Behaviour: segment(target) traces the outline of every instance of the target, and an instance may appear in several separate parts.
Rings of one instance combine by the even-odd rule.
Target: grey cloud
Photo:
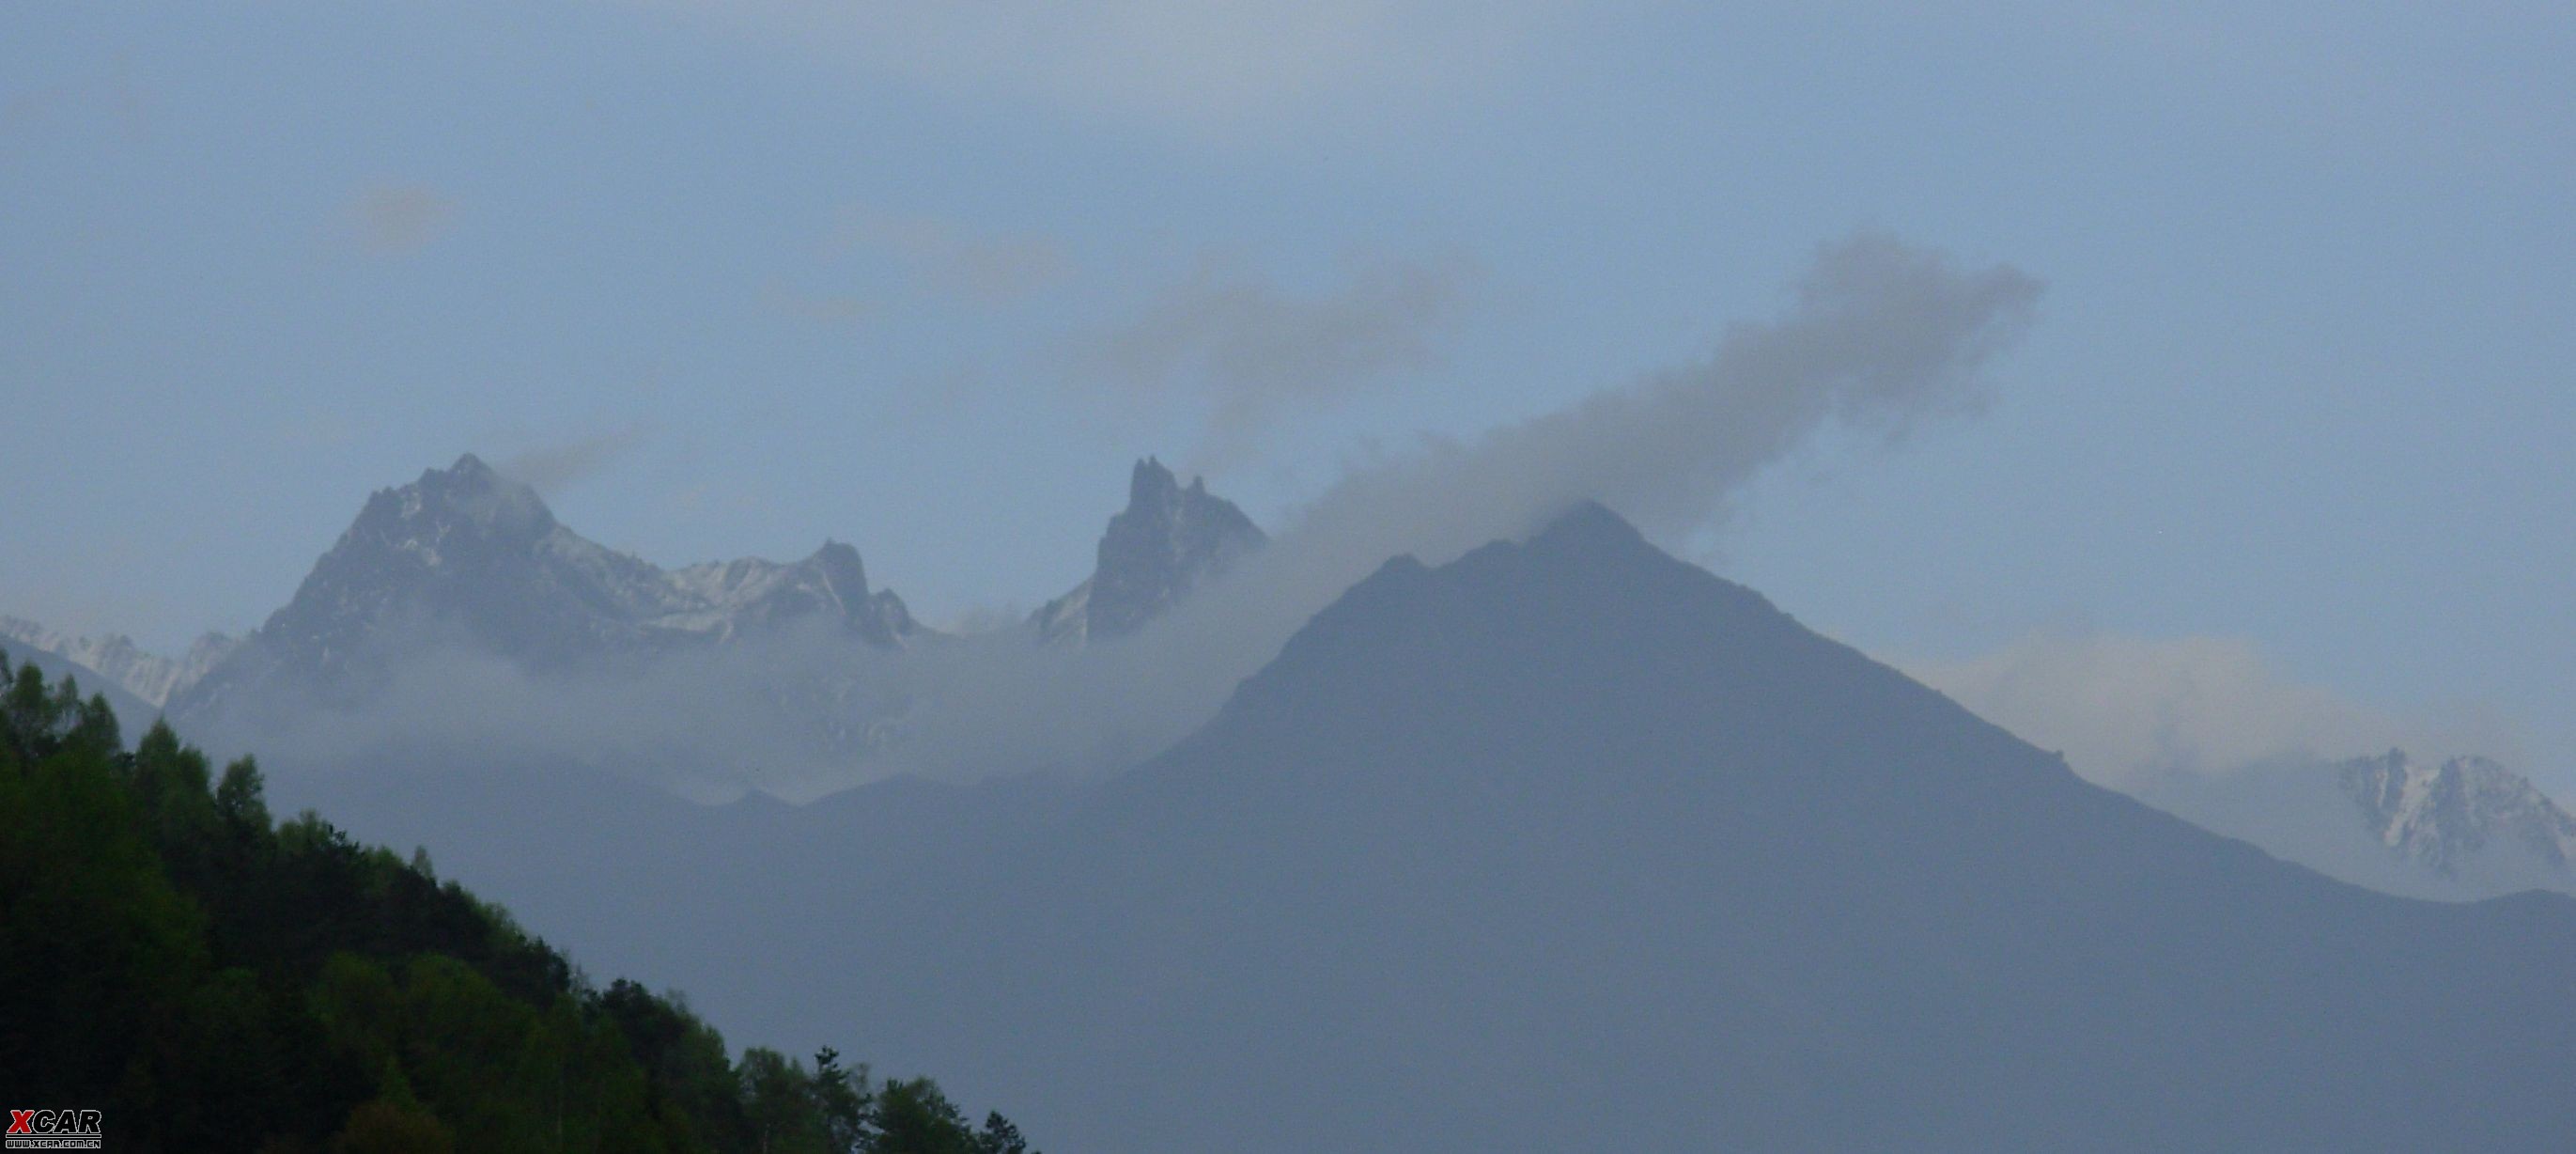
[[[2426,753],[2460,751],[2511,757],[2518,743],[2500,722],[2465,710],[2439,716],[2394,714],[2287,676],[2254,642],[2243,638],[2200,636],[2153,638],[2097,633],[2041,633],[1971,659],[1940,662],[1897,659],[1899,668],[2036,745],[2061,751],[2075,770],[2099,784],[2128,789],[2175,774],[2222,775],[2286,759],[2340,759],[2402,747]]]
[[[864,206],[849,206],[838,214],[831,234],[834,245],[877,248],[893,253],[918,277],[935,288],[989,303],[1005,302],[1060,283],[1072,274],[1074,263],[1055,239],[1039,235],[994,235],[981,233],[953,220],[934,216],[886,213]]]
[[[2564,888],[2563,874],[2498,838],[2439,870],[2391,849],[2342,784],[2339,765],[2399,748],[2433,764],[2461,754],[2487,755],[2524,770],[2515,725],[2469,705],[2382,709],[2290,676],[2250,639],[2211,636],[2145,637],[2089,632],[2048,632],[2027,636],[1989,653],[1956,661],[1893,660],[1892,664],[2031,743],[2059,751],[2077,774],[2193,823],[2340,879],[2390,893],[2449,900],[2485,897],[2530,888]]]
[[[1374,126],[1457,105],[1513,75],[1519,62],[1577,9],[1565,0],[1316,0],[1298,5],[1248,0],[1118,0],[1086,5],[1014,7],[1006,19],[972,6],[775,0],[714,4],[699,0],[646,0],[689,10],[800,51],[948,91],[1042,102],[1047,109],[1141,121],[1236,145],[1254,137],[1245,130],[1301,119]]]
[[[1281,556],[1309,555],[1343,573],[1401,551],[1444,558],[1493,538],[1523,535],[1579,500],[1599,499],[1659,536],[1714,528],[1728,517],[1728,500],[1741,485],[1831,422],[1902,438],[1928,419],[1974,413],[1984,403],[1980,371],[2028,325],[2040,284],[2009,265],[1970,269],[1943,253],[1909,246],[1885,234],[1865,233],[1824,246],[1795,286],[1790,309],[1775,321],[1731,325],[1710,356],[1466,442],[1434,441],[1356,468],[1305,510]]]
[[[423,184],[374,184],[360,190],[347,207],[346,215],[353,239],[362,250],[377,255],[396,256],[412,254],[443,235],[451,227],[456,206],[454,200]]]
[[[667,779],[714,772],[702,785],[755,786],[800,799],[900,772],[957,780],[1045,770],[1079,775],[1110,770],[1155,752],[1199,724],[1315,612],[1395,554],[1437,563],[1492,539],[1523,536],[1579,501],[1598,498],[1663,535],[1722,525],[1735,489],[1819,430],[1836,423],[1899,436],[1938,416],[1976,411],[1980,368],[2021,329],[2039,286],[2010,267],[1968,268],[1942,255],[1869,234],[1823,248],[1782,317],[1732,328],[1709,357],[1469,441],[1427,442],[1357,464],[1228,575],[1130,637],[1073,648],[1039,647],[1020,629],[952,638],[891,655],[807,639],[748,645],[720,655],[678,657],[617,677],[538,679],[497,663],[460,660],[411,678],[365,718],[349,718],[343,745],[399,732],[414,746],[440,738],[575,758],[616,754],[605,765]],[[780,697],[781,686],[848,685],[862,696],[840,703],[827,724],[883,736],[866,756],[820,756]],[[567,480],[602,459],[602,447],[587,443],[512,461],[508,471]]]
[[[761,300],[774,313],[837,328],[849,328],[868,318],[876,309],[866,300],[851,295],[803,292],[781,281],[774,281],[764,288]]]
[[[370,423],[352,419],[347,413],[317,412],[282,424],[276,431],[277,438],[285,445],[301,449],[338,449],[347,447],[372,430]]]
[[[650,431],[645,425],[634,424],[568,441],[528,448],[493,464],[500,473],[531,487],[549,497],[601,471],[639,445]]]
[[[1952,663],[1899,660],[1899,667],[1970,709],[2040,746],[2061,751],[2075,769],[2099,783],[2114,784],[2169,770],[2213,772],[2289,755],[2346,756],[2383,749],[2399,741],[2398,724],[2326,691],[2287,680],[2249,640],[2220,637],[2141,638],[2090,633],[2032,635],[1992,653]]]
[[[997,660],[972,647],[907,667],[923,684],[910,740],[884,768],[968,776],[1015,764],[1104,767],[1174,740],[1211,713],[1239,680],[1265,663],[1307,618],[1390,557],[1407,552],[1434,564],[1493,539],[1523,536],[1583,499],[1599,499],[1663,536],[1711,528],[1726,521],[1729,497],[1746,481],[1834,422],[1900,439],[1929,419],[1976,412],[1983,399],[1980,371],[2024,329],[2040,291],[2037,281],[2007,265],[1977,268],[1877,233],[1823,246],[1780,318],[1733,326],[1709,357],[1469,441],[1429,441],[1358,464],[1275,535],[1272,544],[1135,636],[1070,652]]]
[[[0,96],[0,135],[51,124],[87,122],[111,125],[129,141],[147,140],[158,126],[160,100],[134,79],[131,60],[121,55],[106,66],[54,83],[13,89]]]
[[[1428,259],[1373,259],[1352,261],[1342,284],[1322,293],[1297,294],[1252,270],[1209,261],[1131,320],[1091,340],[1081,359],[1092,372],[1121,390],[1149,394],[1195,393],[1206,405],[1209,443],[1201,454],[1212,465],[1238,458],[1256,445],[1262,428],[1283,412],[1328,406],[1390,383],[1400,373],[1437,365],[1440,339],[1453,327],[1481,270],[1473,261],[1453,256]]]
[[[824,628],[788,629],[735,645],[644,656],[631,663],[541,673],[448,638],[425,624],[391,630],[374,641],[401,655],[391,675],[362,708],[343,708],[284,692],[259,702],[254,713],[213,716],[193,738],[225,752],[248,751],[299,774],[338,774],[354,768],[453,771],[501,765],[576,767],[633,778],[713,801],[762,785],[790,791],[807,780],[844,783],[850,767],[827,759],[823,715],[798,694],[815,686],[848,686],[851,671],[885,659]]]

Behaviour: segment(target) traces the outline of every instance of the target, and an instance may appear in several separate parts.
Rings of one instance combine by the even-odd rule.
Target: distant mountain
[[[461,644],[539,672],[558,672],[685,646],[728,641],[795,622],[824,624],[875,648],[899,649],[924,633],[892,591],[869,592],[857,551],[834,541],[792,564],[750,559],[667,570],[586,539],[558,522],[532,489],[506,478],[468,453],[448,469],[426,471],[415,483],[374,493],[341,539],[314,566],[289,603],[173,702],[173,714],[196,716],[238,699],[286,689],[337,705],[364,699],[410,651],[428,643]]]
[[[39,648],[12,637],[0,638],[0,656],[8,660],[13,670],[30,665],[39,670],[49,683],[58,685],[67,680],[75,682],[83,699],[96,695],[105,697],[123,728],[139,732],[159,714],[158,707],[135,696],[114,681],[49,649]]]
[[[2436,765],[2415,761],[2398,749],[2379,757],[2354,759],[2335,767],[2342,790],[2358,803],[2366,828],[2392,851],[2449,877],[2498,857],[2524,858],[2533,867],[2565,876],[2576,849],[2576,821],[2525,778],[2483,757],[2456,757]]]
[[[1266,542],[1266,536],[1238,507],[1207,492],[1203,479],[1195,477],[1185,489],[1170,470],[1150,456],[1133,467],[1128,505],[1111,519],[1099,545],[1094,573],[1075,589],[1043,606],[1031,620],[1042,639],[1051,643],[1126,636]]]
[[[668,569],[593,542],[558,521],[537,494],[469,454],[406,485],[375,492],[282,608],[168,703],[173,718],[218,750],[258,750],[274,769],[463,759],[525,764],[619,765],[697,796],[724,796],[753,783],[805,793],[856,777],[873,757],[918,754],[910,768],[981,756],[997,681],[1006,700],[1046,699],[1100,733],[1068,747],[1065,764],[1127,764],[1189,722],[1125,722],[1070,703],[1106,693],[1081,643],[1124,636],[1184,600],[1266,540],[1241,510],[1148,458],[1135,465],[1126,507],[1109,519],[1090,578],[1019,628],[984,636],[949,636],[919,625],[892,590],[871,590],[857,549],[832,541],[801,561],[739,560]]]
[[[614,965],[645,957],[711,1011],[764,1040],[860,1033],[893,1061],[939,1069],[969,1094],[1019,1102],[1056,1151],[1575,1150],[2507,1150],[2576,1132],[2576,1010],[2564,995],[2576,902],[2547,894],[2454,905],[2398,899],[2333,881],[2080,780],[2064,764],[1904,677],[1806,629],[1758,595],[1663,554],[1605,509],[1585,506],[1524,543],[1495,543],[1437,569],[1397,558],[1316,616],[1202,728],[1159,757],[1066,799],[1009,787],[870,786],[796,811],[764,802],[703,811],[500,773],[474,795],[456,778],[409,793],[453,809],[481,854],[452,867]],[[389,820],[422,822],[433,807],[402,803]]]
[[[23,649],[41,650],[77,666],[95,688],[101,678],[139,701],[157,709],[193,683],[239,643],[221,633],[208,633],[195,642],[184,656],[175,659],[145,651],[124,635],[71,636],[22,618],[0,615],[0,640],[15,641]]]
[[[2293,756],[2210,774],[2176,771],[2126,783],[2132,795],[2220,834],[2244,839],[2267,851],[2334,877],[2390,893],[2458,901],[2536,889],[2576,892],[2576,820],[2523,776],[2483,757],[2458,757],[2432,763],[2394,749],[2383,755],[2334,761]]]

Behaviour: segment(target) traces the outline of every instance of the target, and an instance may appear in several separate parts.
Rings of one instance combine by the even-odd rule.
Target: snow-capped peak
[[[2548,868],[2563,869],[2576,857],[2576,820],[2540,791],[2526,778],[2484,757],[2455,757],[2437,764],[2414,760],[2400,749],[2382,755],[2351,760],[2338,767],[2342,788],[2361,808],[2369,828],[2382,844],[2445,875],[2455,873],[2464,862],[2489,851],[2529,855]]]
[[[466,453],[447,469],[430,469],[408,485],[376,491],[333,548],[318,561],[288,603],[184,707],[193,708],[239,691],[228,682],[262,682],[282,674],[336,694],[355,692],[345,675],[362,654],[428,639],[463,643],[537,668],[581,664],[624,650],[733,637],[745,631],[810,617],[837,624],[878,647],[899,646],[918,630],[900,601],[887,591],[870,594],[856,549],[828,541],[810,557],[789,564],[753,558],[668,570],[585,538],[559,523],[536,492]]]
[[[183,656],[174,658],[146,651],[124,635],[73,636],[16,616],[0,616],[0,637],[45,651],[98,674],[128,693],[155,707],[166,705],[171,697],[191,685],[238,643],[237,639],[213,632],[200,637]]]

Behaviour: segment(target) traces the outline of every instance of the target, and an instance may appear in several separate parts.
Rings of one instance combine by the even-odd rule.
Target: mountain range
[[[612,777],[494,771],[332,780],[330,802],[367,836],[439,846],[440,860],[610,966],[669,974],[702,1009],[765,1041],[858,1032],[892,1064],[939,1069],[962,1093],[1013,1101],[1059,1150],[2301,1150],[2516,1149],[2576,1129],[2576,1009],[2563,998],[2576,901],[2540,893],[2466,904],[2404,900],[2340,883],[2081,780],[2062,762],[1782,613],[1762,596],[1657,551],[1610,511],[1586,505],[1524,541],[1494,543],[1441,566],[1397,557],[1312,618],[1212,719],[1169,749],[1101,782],[1006,776],[971,786],[892,778],[795,808],[760,797],[697,808]]]
[[[202,636],[180,657],[172,658],[145,651],[124,635],[74,636],[23,618],[0,614],[0,641],[23,653],[41,652],[86,672],[92,687],[111,686],[140,706],[156,709],[166,706],[171,698],[195,683],[239,643],[233,638],[212,631]]]
[[[434,644],[463,645],[537,672],[569,670],[801,624],[822,624],[863,644],[890,649],[911,643],[920,630],[891,590],[871,593],[856,549],[830,540],[801,561],[783,563],[753,558],[667,570],[591,541],[557,522],[535,492],[467,454],[446,470],[430,470],[408,486],[377,491],[281,609],[169,703],[176,718],[196,721],[243,698],[292,693],[329,705],[352,705],[382,684],[407,651]]]
[[[458,753],[509,759],[515,738],[448,739],[461,729],[576,730],[547,720],[544,702],[584,700],[608,729],[621,717],[669,713],[669,697],[716,682],[730,704],[708,708],[761,735],[756,759],[773,776],[820,775],[899,746],[923,715],[925,693],[910,682],[949,675],[904,654],[946,652],[950,661],[1027,662],[1023,654],[1122,640],[1265,542],[1242,511],[1149,458],[1134,467],[1127,506],[1110,518],[1091,574],[1015,631],[966,638],[921,625],[893,589],[871,588],[857,548],[832,540],[796,562],[749,558],[668,569],[590,540],[557,520],[535,492],[469,454],[408,484],[375,492],[281,608],[240,642],[200,644],[191,667],[162,679],[146,702],[213,746],[262,752],[273,761],[377,759]],[[716,750],[678,749],[639,730],[634,747],[602,752],[644,772],[693,781],[742,777]],[[714,732],[704,744],[720,747],[734,735]]]
[[[797,807],[755,790],[719,806],[689,803],[632,771],[631,754],[424,740],[421,729],[389,729],[349,765],[278,764],[270,788],[280,806],[320,805],[365,839],[435,847],[441,864],[613,971],[662,973],[749,1039],[795,1048],[855,1036],[897,1068],[937,1068],[967,1097],[1012,1101],[1057,1150],[1578,1149],[2503,1150],[2576,1129],[2576,1010],[2562,996],[2576,901],[2536,892],[2482,901],[2410,901],[2321,876],[2276,828],[2227,829],[2257,799],[2378,854],[2382,888],[2456,897],[2506,851],[2564,871],[2572,823],[2525,781],[2481,759],[2421,763],[2400,754],[2229,777],[2230,798],[2175,792],[2153,807],[2078,779],[2065,764],[1728,582],[1658,551],[1612,511],[1586,503],[1524,540],[1495,542],[1437,566],[1400,556],[1340,594],[1180,741],[1088,778],[997,764],[976,785],[889,776]],[[1138,464],[1086,581],[1015,629],[967,637],[924,628],[836,542],[795,563],[748,560],[667,570],[573,534],[530,491],[470,458],[374,496],[285,607],[169,700],[187,726],[275,710],[381,723],[383,697],[505,669],[504,694],[468,704],[567,728],[552,699],[648,669],[681,672],[650,700],[691,719],[759,707],[814,718],[851,752],[903,741],[904,700],[842,691],[959,654],[1034,663],[1118,645],[1265,545],[1242,512],[1149,460]],[[755,756],[728,736],[691,756]],[[737,674],[767,696],[728,697]]]
[[[793,563],[751,558],[666,569],[591,541],[558,522],[535,492],[469,454],[406,485],[375,492],[281,610],[245,639],[209,633],[176,660],[147,653],[125,637],[74,638],[20,618],[0,617],[0,641],[110,694],[136,727],[164,710],[198,735],[291,752],[278,726],[360,706],[425,653],[466,651],[540,676],[629,672],[659,661],[732,654],[744,701],[818,761],[847,761],[900,742],[919,704],[865,657],[977,643],[1007,651],[1010,638],[961,639],[919,624],[892,589],[871,590],[857,549],[833,540]],[[2395,751],[2377,759],[2284,761],[2216,777],[2179,774],[2127,785],[2130,793],[2192,821],[2345,880],[2407,895],[2461,899],[2542,887],[2576,892],[2576,821],[2517,773],[2480,757],[2421,763]],[[1029,616],[1022,631],[1052,649],[1122,640],[1262,548],[1268,538],[1239,508],[1147,457],[1132,468],[1125,507],[1109,518],[1088,577]]]

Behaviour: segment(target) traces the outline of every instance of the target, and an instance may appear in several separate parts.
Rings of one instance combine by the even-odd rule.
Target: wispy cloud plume
[[[1276,534],[1271,545],[1133,637],[1072,652],[987,661],[964,651],[910,667],[924,679],[909,741],[886,764],[928,774],[975,774],[1010,765],[1104,766],[1157,749],[1208,716],[1241,678],[1258,669],[1314,613],[1391,556],[1408,553],[1435,564],[1492,539],[1522,537],[1584,499],[1599,499],[1664,536],[1723,525],[1738,488],[1822,429],[1838,423],[1899,440],[1929,421],[1980,410],[1983,369],[2025,329],[2041,287],[2009,265],[1975,267],[1882,234],[1866,233],[1821,247],[1779,318],[1733,326],[1708,357],[1469,441],[1428,441],[1355,466]]]
[[[774,313],[828,327],[845,329],[857,326],[876,310],[864,299],[846,294],[804,292],[782,280],[773,280],[763,288],[761,303]]]
[[[1975,267],[1879,234],[1823,246],[1778,318],[1734,326],[1708,357],[1471,440],[1428,442],[1360,464],[1284,526],[1269,545],[1135,635],[1074,648],[1040,646],[1020,630],[946,639],[895,654],[828,639],[787,637],[711,654],[677,653],[645,670],[590,677],[545,678],[490,661],[460,659],[405,680],[373,708],[260,749],[316,748],[337,757],[379,741],[416,749],[452,744],[522,757],[579,758],[610,749],[624,772],[753,786],[800,798],[902,772],[957,780],[1005,773],[1107,771],[1153,754],[1212,714],[1238,681],[1264,665],[1309,617],[1389,558],[1406,552],[1436,564],[1492,539],[1522,537],[1583,499],[1603,500],[1657,533],[1682,533],[1723,524],[1736,489],[1820,430],[1838,424],[1900,437],[1931,419],[1977,411],[1982,369],[2022,329],[2040,287],[2009,266]],[[625,432],[513,457],[503,471],[558,486],[597,468],[633,439]],[[787,702],[819,703],[823,730],[868,733],[864,757],[809,732],[818,717]]]
[[[494,467],[501,473],[551,497],[607,468],[641,444],[651,430],[640,422],[566,441],[532,447],[503,458]]]
[[[836,248],[863,247],[889,252],[903,262],[914,276],[933,288],[987,303],[1003,303],[1060,283],[1073,274],[1073,262],[1058,241],[1039,234],[987,234],[945,217],[892,213],[854,204],[837,212],[830,239]]]
[[[349,201],[344,214],[350,236],[362,251],[381,256],[403,256],[418,251],[446,233],[452,225],[456,206],[452,199],[425,185],[384,183],[364,187]]]
[[[960,95],[1009,97],[1084,114],[1168,126],[1211,139],[1242,140],[1244,128],[1326,116],[1352,123],[1381,123],[1485,89],[1504,76],[1572,5],[1561,0],[1327,0],[1285,4],[1238,0],[1119,0],[1083,5],[1007,4],[996,7],[774,0],[709,5],[702,0],[650,0],[829,59]]]
[[[1342,282],[1322,292],[1299,294],[1250,269],[1213,260],[1204,262],[1186,281],[1160,294],[1140,315],[1090,340],[1078,359],[1122,396],[1185,396],[1205,406],[1208,442],[1199,456],[1210,467],[1236,460],[1258,446],[1262,431],[1285,412],[1313,411],[1392,384],[1405,372],[1430,368],[1440,361],[1440,341],[1452,329],[1481,270],[1468,258],[1370,259],[1350,260]]]
[[[1953,257],[1870,231],[1822,247],[1792,287],[1790,307],[1776,320],[1731,325],[1709,356],[1469,441],[1433,441],[1354,470],[1306,510],[1292,536],[1314,541],[1304,548],[1367,566],[1400,551],[1441,558],[1497,537],[1520,536],[1582,499],[1600,499],[1653,532],[1669,536],[1713,527],[1728,518],[1730,498],[1746,481],[1831,423],[1899,439],[1931,419],[1977,413],[1985,401],[1980,371],[2027,326],[2042,286],[2012,266],[1967,267]]]
[[[2502,724],[2459,710],[2448,716],[2402,716],[2286,675],[2251,639],[2199,636],[2151,638],[2107,633],[2037,633],[1988,654],[1961,661],[1895,661],[1904,671],[2034,744],[2062,752],[2075,770],[2100,784],[2129,789],[2174,774],[2225,774],[2285,759],[2340,759],[2404,747],[2423,754],[2474,752],[2510,756],[2515,744]]]

